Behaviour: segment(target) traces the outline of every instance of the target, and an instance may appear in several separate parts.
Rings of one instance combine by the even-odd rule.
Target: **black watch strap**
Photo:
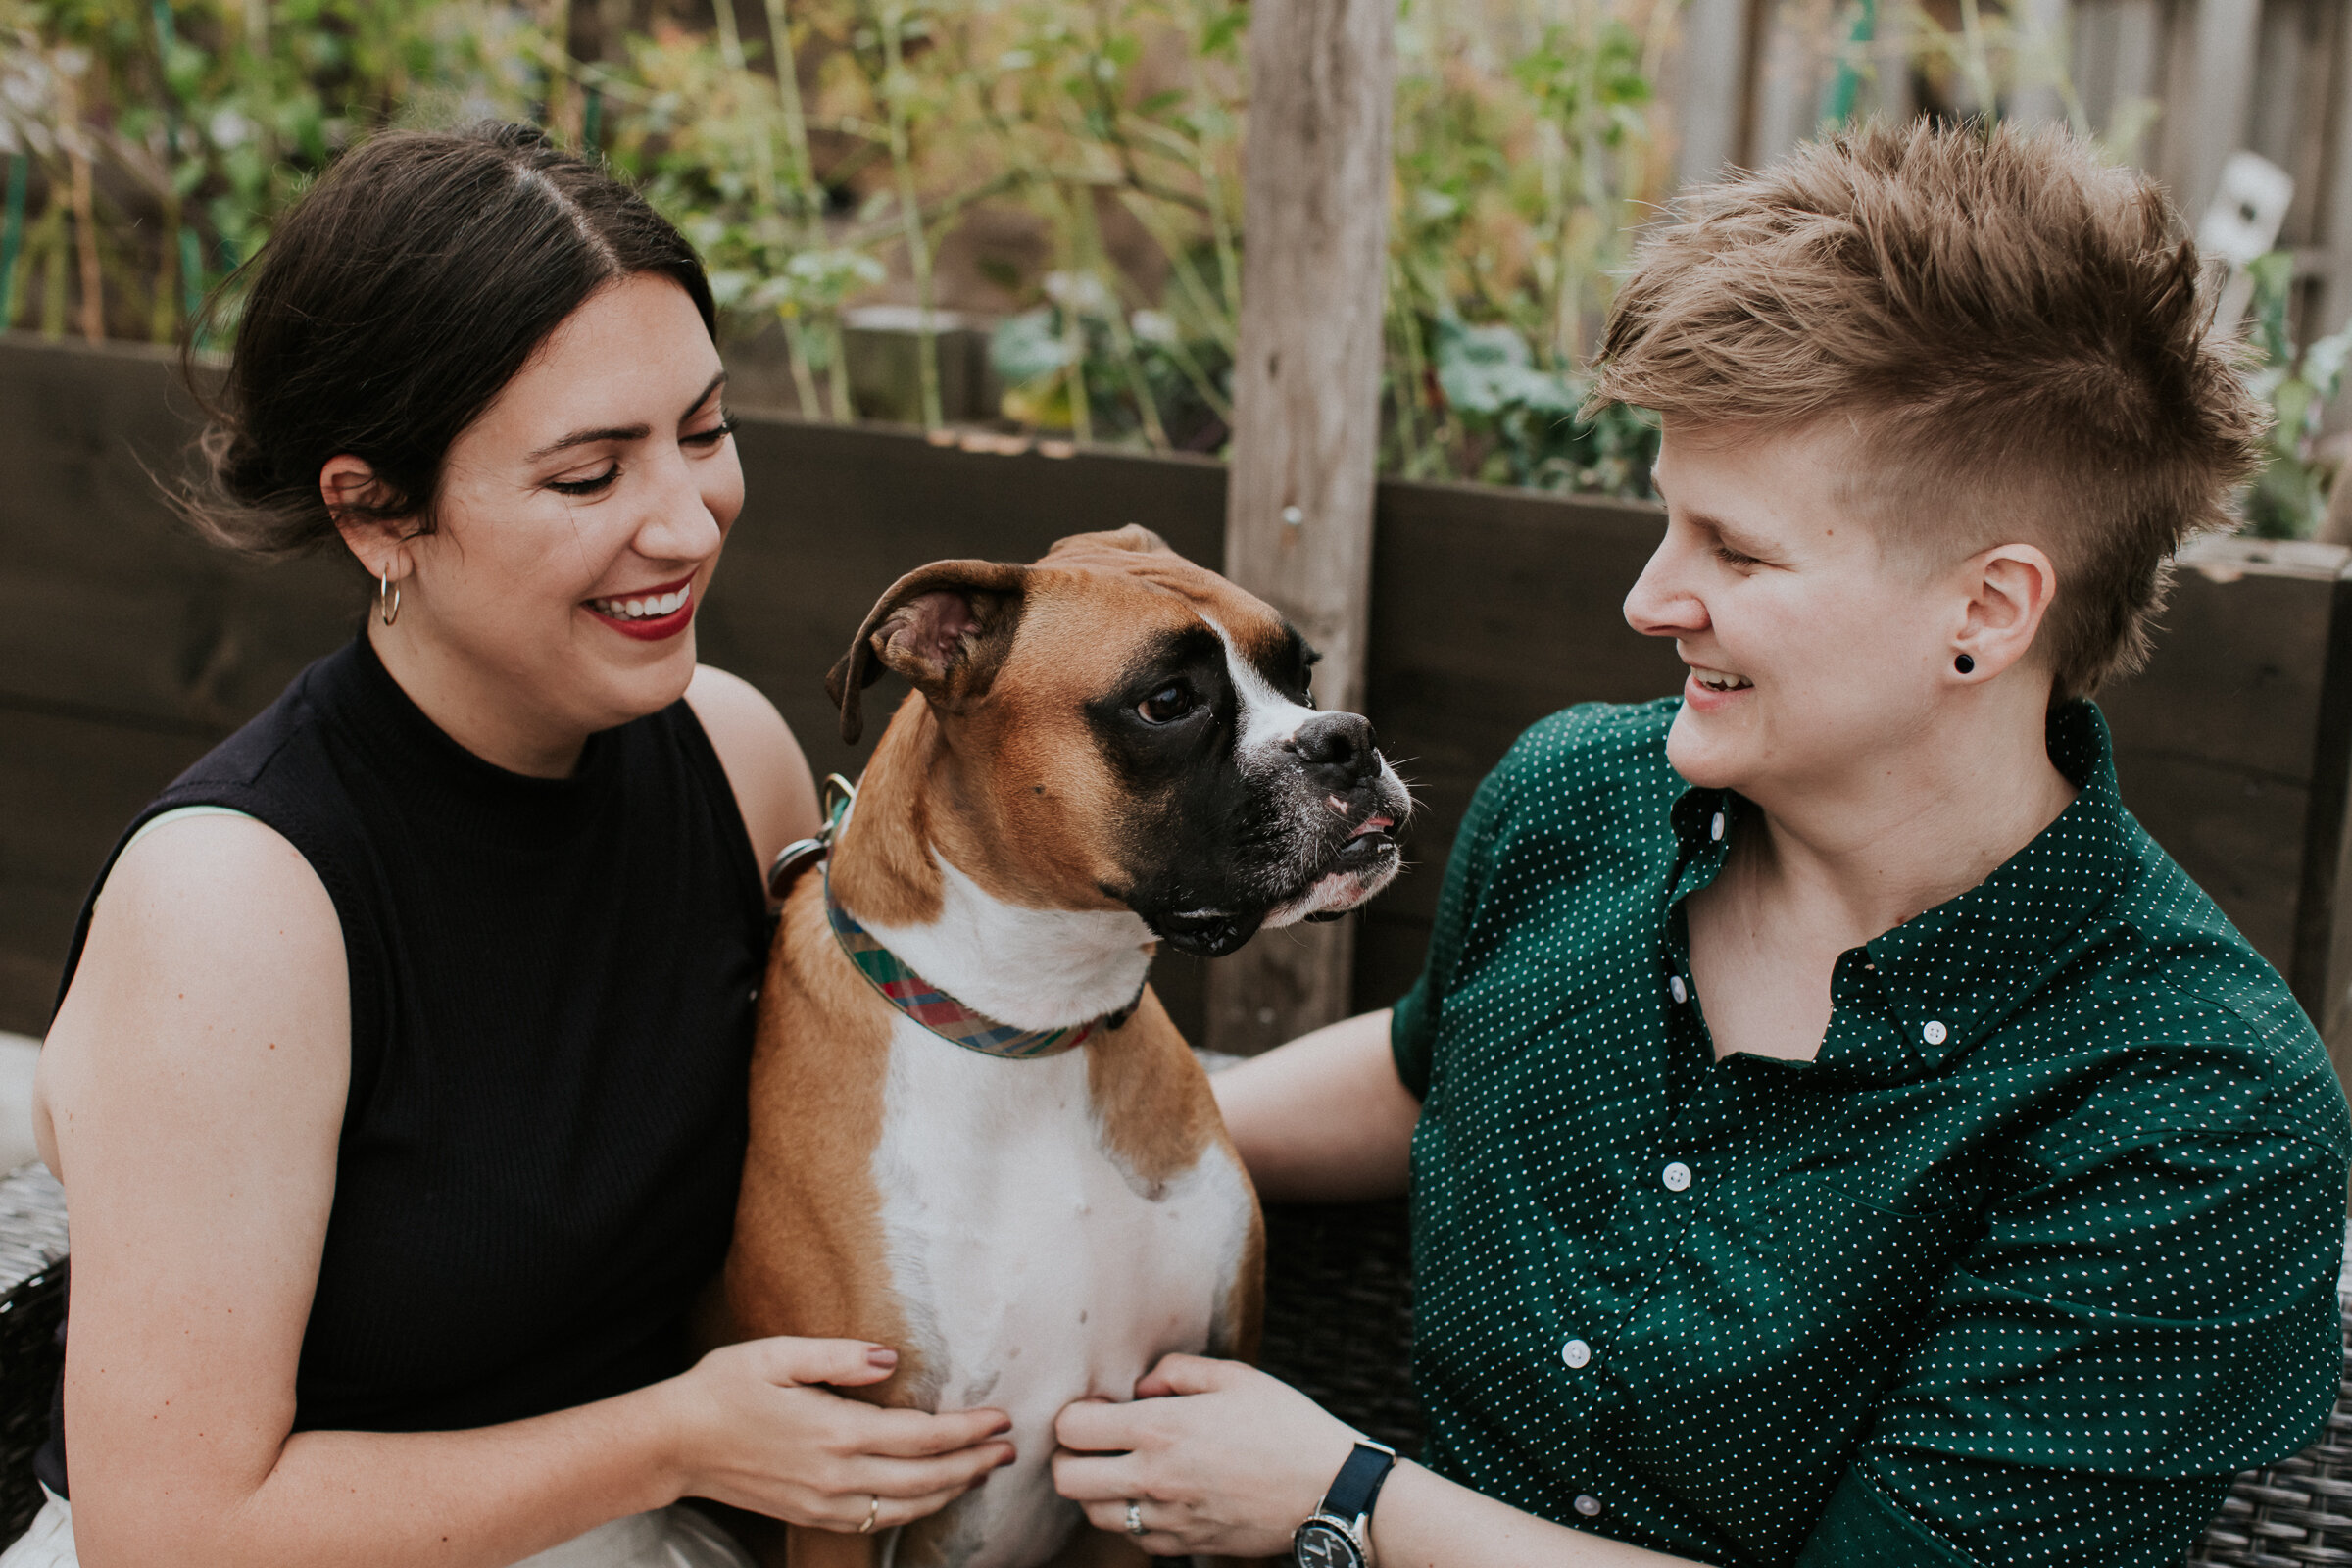
[[[1317,1511],[1351,1523],[1372,1513],[1380,1490],[1396,1462],[1396,1454],[1384,1446],[1358,1441],[1335,1478]]]

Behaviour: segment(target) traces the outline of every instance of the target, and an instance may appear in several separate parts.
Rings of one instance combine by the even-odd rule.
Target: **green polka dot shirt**
[[[1840,956],[1832,975],[1833,1017],[1814,1062],[1715,1055],[1690,967],[1682,899],[1713,878],[1754,810],[1730,793],[1688,789],[1665,760],[1674,702],[1574,708],[1530,729],[1479,790],[1452,852],[1426,971],[1394,1014],[1395,1059],[1424,1107],[1412,1144],[1417,1368],[1433,1469],[1559,1523],[1715,1564],[2164,1564],[2199,1534],[2237,1470],[2295,1451],[2319,1433],[2341,1373],[2336,1305],[2352,1119],[2320,1042],[2283,983],[2121,806],[2103,718],[2085,702],[2052,714],[2049,752],[2080,792],[2054,824],[1977,888]]]

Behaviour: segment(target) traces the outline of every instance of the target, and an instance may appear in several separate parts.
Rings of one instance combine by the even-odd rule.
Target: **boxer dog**
[[[1137,1380],[1167,1351],[1254,1357],[1262,1288],[1261,1215],[1201,1071],[1145,979],[1157,943],[1208,956],[1231,953],[1258,930],[1353,908],[1394,878],[1409,799],[1360,716],[1312,709],[1305,643],[1270,607],[1135,528],[1066,538],[1031,566],[953,560],[921,567],[888,589],[827,679],[846,741],[860,735],[860,692],[888,669],[911,681],[818,871],[800,875],[788,894],[761,995],[751,1085],[751,1140],[724,1293],[736,1334],[863,1338],[899,1348],[894,1376],[855,1396],[933,1410],[994,1405],[1009,1412],[1018,1460],[931,1518],[873,1537],[791,1529],[791,1568],[1031,1568],[1055,1556],[1084,1518],[1052,1488],[1053,1419],[1074,1398],[1130,1399]]]

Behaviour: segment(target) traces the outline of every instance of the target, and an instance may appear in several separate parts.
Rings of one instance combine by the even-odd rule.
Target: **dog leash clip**
[[[767,874],[766,885],[770,900],[781,903],[801,872],[827,857],[839,826],[856,797],[858,785],[837,772],[827,776],[823,794],[824,824],[815,835],[795,841],[780,850]]]

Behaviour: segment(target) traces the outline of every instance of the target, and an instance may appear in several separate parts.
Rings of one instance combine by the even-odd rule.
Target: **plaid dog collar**
[[[1123,1007],[1084,1023],[1044,1030],[1020,1029],[989,1018],[943,992],[910,968],[852,916],[831,893],[828,865],[824,885],[827,917],[843,951],[871,985],[893,1006],[934,1034],[976,1053],[1008,1059],[1035,1059],[1057,1054],[1125,1025],[1140,1004],[1142,992]]]

